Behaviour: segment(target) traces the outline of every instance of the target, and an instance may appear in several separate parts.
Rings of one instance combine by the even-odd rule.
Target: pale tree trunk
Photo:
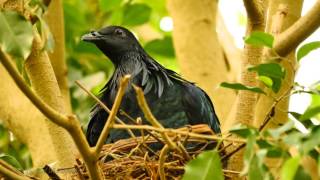
[[[65,106],[67,110],[67,112],[71,113],[72,111],[70,99],[70,95],[69,91],[67,75],[67,67],[65,59],[65,42],[64,23],[63,10],[62,1],[60,0],[55,0],[51,2],[45,15],[45,19],[48,24],[48,25],[53,36],[55,45],[54,48],[53,52],[48,52],[49,57],[56,76],[63,99],[65,103]]]
[[[289,27],[300,18],[303,2],[303,0],[298,0],[294,2],[287,0],[270,0],[269,5],[269,9],[267,25],[267,29],[266,31],[272,34],[277,38],[277,35]],[[257,105],[256,110],[257,108],[254,125],[258,127],[262,124],[268,111],[270,110],[273,103],[274,103],[274,99],[272,96],[277,99],[288,91],[293,85],[296,67],[295,48],[287,55],[285,59],[281,61],[281,65],[285,68],[286,72],[286,76],[282,84],[280,91],[276,94],[272,93],[269,89],[265,88],[265,91],[268,92],[268,96],[260,95]],[[289,96],[285,95],[287,96],[281,100],[275,108],[275,114],[273,118],[268,125],[268,127],[276,127],[280,124],[284,124],[288,118],[288,112]]]
[[[216,29],[217,1],[207,0],[187,0],[167,0],[167,8],[173,19],[174,25],[173,38],[176,54],[180,67],[182,75],[189,80],[196,82],[197,84],[207,92],[212,99],[217,113],[222,124],[223,124],[228,115],[235,98],[235,92],[227,89],[220,88],[218,87],[221,82],[233,80],[233,77],[229,75],[230,67],[224,57],[222,48],[218,40]]]
[[[261,126],[268,112],[272,108],[274,101],[282,96],[285,96],[281,100],[275,107],[275,113],[273,117],[269,122],[265,128],[276,127],[282,124],[286,123],[288,119],[288,111],[289,97],[290,97],[288,93],[293,85],[295,75],[296,67],[295,50],[291,51],[280,64],[284,67],[286,71],[286,75],[279,92],[275,95],[269,88],[264,88],[264,90],[269,95],[260,95],[257,104],[256,109],[255,120],[254,125],[257,127]],[[270,0],[269,3],[269,10],[267,23],[267,27],[266,32],[273,34],[277,39],[277,35],[289,27],[300,18],[303,2],[303,0],[298,0],[294,2],[287,0]],[[280,175],[278,170],[280,165],[277,160],[270,158],[266,158],[266,164],[270,169],[271,172],[276,176]],[[267,62],[268,57],[263,58],[267,60],[264,62]],[[264,55],[268,56],[267,53]]]
[[[256,93],[248,91],[239,91],[236,102],[237,102],[235,116],[234,120],[230,119],[233,122],[227,122],[231,124],[241,123],[249,126],[253,124],[256,110],[256,104],[258,95]],[[246,36],[250,35],[253,31],[264,31],[265,27],[266,1],[260,0],[244,0],[244,4],[246,8],[248,18],[247,19]],[[255,72],[250,72],[246,70],[250,66],[258,65],[261,61],[263,49],[262,47],[258,47],[246,44],[244,48],[241,78],[240,82],[247,86],[257,86],[258,82],[256,78],[257,76]],[[233,155],[228,161],[228,169],[239,171],[241,171],[243,167],[243,150],[240,150]],[[232,178],[237,178],[236,175]]]
[[[25,63],[25,68],[27,72],[29,78],[31,82],[31,86],[40,97],[50,106],[54,109],[64,114],[66,113],[66,109],[64,106],[64,102],[61,94],[59,88],[56,78],[47,53],[43,51],[41,46],[42,44],[41,40],[38,34],[35,33],[33,44],[32,51]],[[49,133],[53,143],[53,148],[56,154],[58,163],[58,167],[68,167],[72,166],[75,160],[75,146],[69,134],[62,128],[48,120],[46,122]],[[32,131],[28,132],[32,134]]]
[[[29,100],[20,90],[16,85],[10,76],[0,63],[0,75],[1,79],[0,98],[0,120],[4,122],[5,126],[13,132],[16,137],[28,146],[33,162],[33,167],[42,167],[46,164],[48,164],[56,161],[57,158],[53,148],[52,147],[52,142],[45,122],[45,118],[34,106]]]

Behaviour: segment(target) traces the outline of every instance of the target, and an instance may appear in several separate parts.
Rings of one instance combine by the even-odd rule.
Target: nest
[[[101,152],[99,160],[105,179],[164,179],[180,179],[184,173],[184,167],[186,163],[195,158],[200,153],[205,150],[216,148],[218,148],[221,156],[224,154],[224,149],[222,144],[218,143],[214,140],[209,140],[205,138],[201,137],[201,135],[206,136],[215,135],[207,125],[195,125],[177,129],[179,130],[170,130],[166,129],[166,133],[176,145],[176,149],[169,148],[168,142],[164,140],[159,132],[142,130],[142,136],[121,140],[113,144],[105,144]],[[75,167],[76,171],[74,174],[73,179],[79,179],[84,180],[89,178],[85,165],[79,158]],[[195,133],[199,135],[199,137],[195,137]],[[193,133],[193,137],[189,135]]]

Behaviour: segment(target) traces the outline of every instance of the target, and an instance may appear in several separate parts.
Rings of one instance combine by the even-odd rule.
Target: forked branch
[[[308,12],[306,15],[302,17],[297,21],[290,27],[279,35],[276,40],[274,46],[275,51],[280,55],[283,56],[287,55],[290,52],[294,49],[304,40],[314,32],[320,25],[320,0],[317,0],[314,5]]]

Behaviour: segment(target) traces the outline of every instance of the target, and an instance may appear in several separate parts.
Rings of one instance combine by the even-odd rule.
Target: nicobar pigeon
[[[211,101],[206,93],[194,84],[184,79],[178,74],[171,70],[165,68],[147,54],[133,34],[125,28],[118,26],[109,26],[103,28],[98,31],[93,31],[81,37],[83,41],[90,42],[94,44],[111,60],[115,67],[115,71],[110,79],[101,91],[101,101],[111,108],[114,102],[119,86],[121,77],[127,74],[131,75],[130,83],[125,93],[120,109],[125,112],[133,118],[141,117],[144,124],[148,124],[138,104],[135,92],[131,84],[135,84],[143,89],[146,100],[153,114],[165,128],[179,128],[187,125],[204,124],[208,124],[215,133],[220,133],[220,124]],[[97,104],[93,108],[87,129],[86,136],[90,146],[95,146],[109,114]],[[130,137],[126,130],[117,130],[113,129],[108,136],[106,143],[112,143],[118,140]],[[123,120],[125,123],[132,124],[128,118],[119,114],[119,118]],[[138,133],[138,131],[133,132]]]

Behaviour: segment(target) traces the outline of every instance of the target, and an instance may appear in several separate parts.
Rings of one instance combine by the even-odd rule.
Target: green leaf
[[[173,44],[172,39],[172,38],[167,36],[162,39],[159,39],[153,40],[147,43],[144,48],[145,48],[146,51],[150,53],[153,53],[168,57],[173,57],[175,56]]]
[[[294,129],[294,122],[292,121],[288,121],[287,123],[283,125],[278,128],[274,129],[269,129],[267,130],[270,135],[274,138],[279,138],[281,134],[285,133],[287,131],[292,129],[293,127]]]
[[[305,139],[302,143],[302,147],[301,145],[304,154],[307,154],[308,153],[313,149],[317,147],[319,147],[320,143],[320,128],[316,128],[310,135],[310,136],[306,141]]]
[[[41,32],[41,36],[42,40],[46,41],[45,42],[45,49],[50,52],[53,52],[55,44],[53,36],[48,25],[42,17],[38,16],[38,17],[40,24]]]
[[[258,134],[258,131],[257,130],[246,126],[241,124],[239,124],[237,125],[232,127],[229,131],[231,133],[233,133],[245,138],[247,138],[249,136]]]
[[[268,63],[264,64],[259,64],[259,65],[248,68],[248,71],[253,71],[257,72],[259,76],[266,76],[272,78],[276,78],[283,79],[285,76],[285,71],[283,67],[281,67],[281,65],[277,63]]]
[[[320,113],[320,106],[315,106],[317,107],[312,107],[307,109],[300,117],[299,120],[303,121],[304,120],[310,119],[310,118],[315,116]]]
[[[263,84],[265,84],[268,88],[269,86],[269,88],[273,86],[273,82],[272,79],[266,76],[260,76],[258,77],[261,82],[263,82]]]
[[[220,160],[219,153],[218,152],[214,150],[215,151],[207,151],[203,152],[197,156],[194,160],[192,160],[186,165],[185,170],[185,174],[184,174],[182,179],[185,180],[213,180],[211,179],[219,180],[223,180],[224,178],[222,171],[222,168]]]
[[[123,0],[99,0],[99,6],[103,13],[104,12],[110,11],[119,7],[120,7]]]
[[[298,49],[297,56],[297,61],[300,61],[303,57],[307,55],[312,51],[318,48],[320,48],[320,41],[315,41],[313,42],[312,42],[305,44]]]
[[[272,78],[273,82],[273,84],[272,88],[271,88],[273,92],[278,93],[281,87],[282,81],[281,79],[277,78]]]
[[[230,83],[224,82],[219,85],[226,88],[228,88],[238,90],[245,90],[254,92],[264,94],[266,94],[263,90],[257,87],[253,87],[242,85],[244,84],[236,83]]]
[[[258,31],[256,31],[252,33],[252,34],[245,38],[245,42],[246,44],[250,44],[256,46],[266,46],[270,48],[272,48],[273,47],[274,37],[270,34]]]
[[[15,157],[5,154],[0,154],[0,159],[3,160],[19,170],[23,170],[23,168],[21,164],[16,160],[18,159],[15,159]]]
[[[285,76],[285,72],[284,68],[281,67],[280,64],[276,63],[268,63],[264,64],[259,64],[259,65],[248,68],[248,71],[254,71],[258,73],[260,80],[262,76],[262,80],[266,85],[267,83],[267,87],[270,87],[270,84],[271,84],[272,84],[271,89],[276,93],[280,90],[282,82],[282,80]],[[271,79],[272,83],[270,83],[270,82]],[[269,79],[267,79],[268,77]]]
[[[16,12],[14,11],[0,11],[0,22],[1,26],[0,31],[0,45],[3,51],[10,54],[15,57],[16,61],[17,60],[17,64],[22,64],[22,62],[18,62],[18,61],[22,61],[22,60],[27,58],[31,51],[32,42],[33,38],[33,32],[31,23],[28,21],[22,16]]]
[[[305,170],[302,166],[299,166],[297,171],[296,172],[294,179],[295,180],[312,180],[312,179],[308,173],[306,172],[306,168]]]
[[[253,135],[249,136],[248,135],[246,147],[245,149],[243,159],[244,157],[244,165],[243,169],[241,173],[241,175],[244,175],[248,173],[250,169],[251,161],[254,156],[254,152],[255,152],[254,146],[256,141],[256,137]]]
[[[281,178],[279,179],[284,180],[293,180],[298,169],[300,160],[301,159],[298,155],[297,157],[294,157],[287,160],[284,164],[281,170]]]
[[[151,8],[148,6],[144,4],[138,4],[138,3],[136,4],[128,5],[125,9],[122,23],[125,25],[131,26],[140,25],[147,22],[149,20],[151,13]]]

